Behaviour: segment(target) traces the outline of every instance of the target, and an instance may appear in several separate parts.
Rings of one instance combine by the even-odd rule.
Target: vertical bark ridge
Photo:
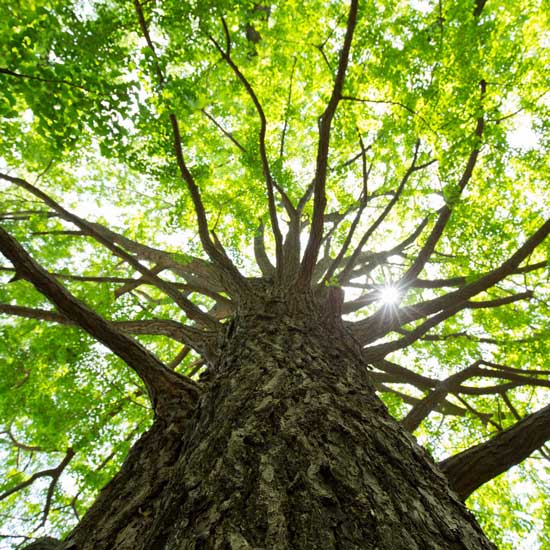
[[[66,550],[139,550],[144,548],[143,543],[152,525],[161,503],[161,499],[181,451],[183,427],[186,419],[176,411],[171,419],[157,418],[153,424],[134,445],[118,473],[102,490],[92,506],[80,522],[67,538],[62,548]]]
[[[229,331],[222,358],[199,403],[193,423],[189,427],[178,463],[144,548],[153,549],[358,549],[398,550],[453,549],[494,549],[456,495],[450,492],[446,481],[431,459],[389,415],[375,394],[364,364],[338,327],[322,328],[314,315],[303,318],[261,314],[237,317]]]

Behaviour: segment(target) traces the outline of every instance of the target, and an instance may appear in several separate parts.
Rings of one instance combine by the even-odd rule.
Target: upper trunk
[[[228,328],[220,362],[210,371],[199,406],[190,420],[166,424],[159,421],[138,443],[117,477],[113,480],[69,539],[80,549],[272,549],[485,549],[494,548],[428,456],[388,413],[376,395],[366,367],[354,340],[326,312],[313,314],[280,312],[272,303],[271,311],[240,313]]]

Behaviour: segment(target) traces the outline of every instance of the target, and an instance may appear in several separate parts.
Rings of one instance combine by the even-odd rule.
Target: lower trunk
[[[133,448],[120,473],[107,485],[90,511],[65,543],[65,548],[137,550],[146,549],[376,549],[381,550],[494,549],[468,511],[449,490],[445,479],[416,441],[391,418],[375,394],[365,366],[352,340],[339,327],[286,316],[252,315],[235,318],[226,339],[222,361],[204,382],[205,392],[191,420],[157,421]]]

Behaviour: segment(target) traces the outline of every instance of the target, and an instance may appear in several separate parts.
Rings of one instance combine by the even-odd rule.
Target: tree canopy
[[[550,546],[548,502],[550,417],[547,392],[550,385],[549,183],[550,149],[550,6],[547,1],[316,0],[261,3],[237,0],[178,1],[168,0],[23,0],[0,5],[0,186],[0,251],[6,257],[0,266],[0,470],[0,534],[7,549],[46,533],[66,533],[86,510],[156,413],[171,405],[158,394],[173,384],[193,396],[200,389],[199,377],[216,355],[216,337],[245,298],[246,288],[265,283],[332,294],[346,324],[372,365],[372,378],[389,411],[429,450],[499,548],[517,548],[521,539],[537,549]],[[466,484],[466,471],[476,470],[475,484]],[[476,472],[482,455],[487,472]]]

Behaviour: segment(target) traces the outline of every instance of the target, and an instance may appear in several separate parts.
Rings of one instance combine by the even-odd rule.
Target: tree
[[[347,1],[260,4],[231,0],[199,2],[97,0],[25,2],[1,6],[2,213],[0,225],[2,342],[2,537],[12,544],[32,548],[278,548],[471,548],[512,548],[510,534],[536,530],[540,544],[548,541],[549,518],[535,505],[547,472],[541,460],[506,477],[496,477],[530,457],[549,459],[550,407],[544,404],[548,385],[548,213],[544,198],[548,187],[548,12],[541,3]],[[528,481],[531,495],[520,498],[510,484]],[[486,534],[462,502],[469,499]],[[529,509],[531,515],[513,516],[516,509]]]

